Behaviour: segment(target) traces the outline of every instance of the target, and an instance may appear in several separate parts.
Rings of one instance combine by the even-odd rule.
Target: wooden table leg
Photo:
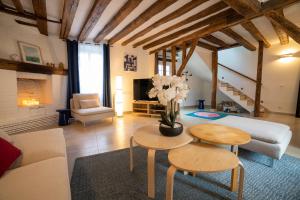
[[[130,170],[132,173],[133,169],[133,136],[131,136],[130,141]]]
[[[167,173],[166,191],[166,200],[173,200],[173,190],[174,180],[174,176],[176,172],[176,168],[175,167],[171,165],[168,170]]]
[[[238,200],[242,200],[243,199],[243,195],[244,179],[244,167],[242,163],[240,161],[239,164],[240,170],[239,181],[239,185],[238,196]]]
[[[148,197],[153,198],[155,198],[155,153],[156,151],[152,149],[149,149],[148,152],[147,171],[148,169]]]
[[[230,190],[234,192],[236,192],[238,187],[238,167],[234,169],[232,169],[231,176],[231,183]],[[233,146],[232,144],[231,148],[231,152],[235,153],[238,157],[238,148],[237,146]]]

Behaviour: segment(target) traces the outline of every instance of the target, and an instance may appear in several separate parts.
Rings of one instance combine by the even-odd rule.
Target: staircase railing
[[[238,75],[243,77],[256,83],[257,81],[256,80],[252,78],[237,71],[232,69],[231,68],[220,63],[218,63],[218,65],[230,71],[236,73],[234,74],[238,74]]]

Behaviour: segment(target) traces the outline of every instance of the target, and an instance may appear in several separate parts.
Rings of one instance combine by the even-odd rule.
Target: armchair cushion
[[[99,97],[97,93],[94,93],[90,94],[73,94],[73,99],[74,109],[81,109],[80,102],[80,100],[92,100],[90,99],[98,100],[98,101],[100,105]]]
[[[74,113],[85,116],[96,114],[100,114],[105,113],[114,112],[112,108],[104,107],[98,107],[94,108],[80,109],[77,109],[73,110]]]
[[[95,108],[100,106],[99,101],[95,99],[89,99],[85,100],[80,100],[80,105],[81,109]]]

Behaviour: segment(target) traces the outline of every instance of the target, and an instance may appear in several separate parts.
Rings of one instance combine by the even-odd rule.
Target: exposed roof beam
[[[91,31],[94,27],[98,21],[106,7],[107,7],[111,0],[96,0],[94,3],[92,8],[80,32],[78,40],[80,41],[84,41],[88,36]]]
[[[225,34],[235,40],[246,48],[251,51],[255,51],[256,49],[257,48],[248,41],[238,34],[231,29],[229,28],[226,29],[222,30],[221,32]]]
[[[208,35],[202,38],[203,39],[219,46],[224,47],[229,46],[229,44],[228,44],[222,40],[218,38],[213,36],[214,35]]]
[[[271,45],[267,40],[256,27],[251,21],[247,21],[241,24],[258,42],[261,41],[264,43],[264,47],[269,48]]]
[[[134,48],[147,43],[148,42],[160,36],[183,26],[187,24],[200,19],[207,16],[219,11],[227,7],[227,3],[226,5],[225,3],[221,1],[203,10],[198,13],[183,20],[167,28],[140,41],[134,44],[133,45]]]
[[[69,33],[71,29],[72,24],[74,19],[77,8],[78,8],[79,0],[65,0],[64,2],[64,6],[62,18],[62,22],[60,32],[60,38],[66,39],[67,38],[68,38]]]
[[[20,1],[21,0],[12,0],[13,3],[15,7],[18,12],[23,13],[24,11],[23,7]]]
[[[178,9],[174,11],[166,16],[162,18],[146,28],[139,32],[122,43],[122,45],[126,45],[131,42],[144,35],[152,30],[157,27],[167,22],[179,17],[184,14],[185,14],[191,10],[209,0],[192,0]]]
[[[38,17],[47,18],[46,4],[46,0],[32,0],[33,8],[35,13]],[[44,35],[48,35],[47,21],[43,19],[39,18],[37,18],[37,24],[39,32]]]
[[[207,49],[213,51],[217,51],[217,47],[201,41],[198,41],[197,46]]]
[[[220,51],[228,49],[242,46],[242,45],[238,43],[233,43],[235,44],[232,44],[226,47],[220,47],[219,46],[218,51]]]
[[[261,7],[260,8],[260,4],[258,0],[222,0],[240,14],[244,16],[246,16],[259,12]]]
[[[281,28],[292,38],[298,43],[300,44],[300,28],[293,23],[287,19],[282,15],[275,11],[271,11],[271,12],[267,14],[268,18],[275,24]]]
[[[16,19],[15,18],[16,23],[27,26],[36,27],[37,29],[37,24],[35,24],[23,21]]]
[[[95,41],[97,43],[102,41],[105,37],[107,35],[112,31],[128,16],[142,1],[143,0],[128,0],[117,13],[116,15],[112,17],[112,18],[97,35],[94,39],[94,43]]]
[[[256,18],[261,16],[272,10],[272,9],[274,5],[274,8],[278,9],[278,8],[277,4],[269,6],[265,7],[262,8],[260,13],[254,14],[253,15],[246,18],[240,15],[235,12],[232,13],[226,17],[222,18],[224,19],[217,20],[212,24],[211,25],[189,34],[169,43],[159,47],[151,51],[150,50],[150,54],[157,52],[155,51],[159,51],[162,49],[170,47],[175,45],[182,44],[183,42],[192,40],[196,38],[200,38],[206,35],[208,35],[221,30],[227,28],[234,26],[243,22],[247,20]],[[283,7],[288,6],[300,0],[275,0]]]
[[[289,37],[285,31],[278,25],[275,23],[269,18],[270,21],[280,41],[281,46],[282,45],[285,45],[289,43]],[[283,16],[284,16],[283,9],[282,9],[277,13],[279,14]]]
[[[267,2],[262,3],[261,7],[261,11],[267,12],[273,10],[281,9],[282,8],[293,4],[297,2],[299,2],[299,0],[268,0],[270,1],[265,1]]]
[[[113,44],[121,39],[143,24],[157,14],[163,10],[177,1],[178,0],[162,0],[164,1],[159,0],[154,3],[141,14],[124,28],[124,29],[119,32],[109,40],[109,44]]]
[[[183,71],[184,70],[186,66],[194,51],[198,41],[198,38],[197,40],[195,39],[192,43],[188,53],[182,61],[182,63],[177,72],[177,76],[181,76]]]
[[[178,37],[194,30],[196,30],[212,23],[217,20],[222,19],[222,18],[227,16],[229,13],[234,12],[232,9],[228,9],[226,10],[221,12],[205,19],[192,25],[180,30],[175,32],[171,34],[154,41],[142,47],[146,50],[148,49],[161,44],[169,41]]]

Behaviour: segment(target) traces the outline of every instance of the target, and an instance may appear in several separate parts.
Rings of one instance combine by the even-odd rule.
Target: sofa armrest
[[[66,148],[65,139],[63,133],[63,129],[59,128],[51,129],[33,132],[21,134],[13,135],[14,144],[22,151],[22,156],[20,160],[15,167],[23,166],[26,165],[44,160],[51,158],[60,156],[61,157],[66,157]]]

